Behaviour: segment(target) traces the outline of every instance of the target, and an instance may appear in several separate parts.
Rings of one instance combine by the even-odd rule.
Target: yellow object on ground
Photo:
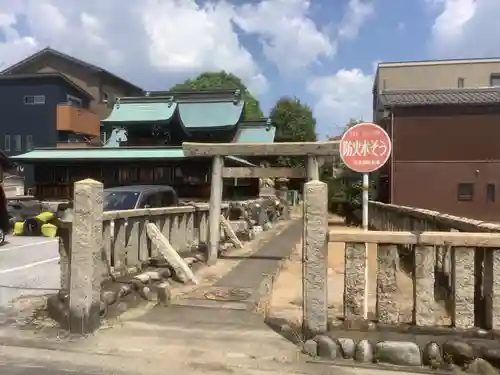
[[[16,222],[14,225],[13,234],[18,236],[23,235],[24,229],[24,221],[20,222]]]
[[[47,224],[43,224],[41,227],[41,231],[43,236],[46,237],[52,237],[50,238],[56,237],[58,227],[54,225],[49,223]]]
[[[44,223],[48,223],[54,219],[54,213],[50,212],[43,212],[41,213],[34,218],[36,218]]]

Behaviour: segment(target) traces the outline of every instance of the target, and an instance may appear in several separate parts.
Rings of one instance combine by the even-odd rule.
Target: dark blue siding
[[[33,148],[48,147],[55,147],[57,141],[56,116],[57,104],[67,102],[67,94],[77,97],[82,98],[82,107],[88,107],[88,99],[83,97],[81,93],[63,80],[56,77],[45,77],[41,78],[0,79],[0,149],[10,156],[26,153],[28,136],[32,136]],[[33,95],[45,95],[45,104],[28,105],[24,104],[24,97]],[[25,166],[26,187],[32,187],[32,168]],[[10,136],[10,150],[5,149],[6,135]],[[21,138],[21,150],[16,149],[16,136]]]

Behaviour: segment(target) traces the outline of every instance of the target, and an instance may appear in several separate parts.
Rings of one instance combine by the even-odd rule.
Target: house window
[[[495,73],[490,76],[490,86],[495,87],[500,87],[500,73]]]
[[[5,135],[4,140],[4,151],[11,151],[11,139],[10,135]]]
[[[33,136],[31,135],[27,135],[26,137],[25,148],[26,146],[26,151],[31,151],[33,148]]]
[[[462,77],[458,78],[457,83],[457,87],[459,88],[463,88],[464,86],[464,78],[460,78]]]
[[[486,185],[486,198],[488,203],[494,203],[495,201],[495,184],[491,184],[491,183]]]
[[[108,108],[113,108],[114,104],[114,95],[112,94],[110,95],[106,95],[107,99],[105,100],[107,100],[107,104]]]
[[[102,132],[101,135],[101,139],[100,137],[101,143],[102,144],[105,145],[108,139],[107,138],[107,134],[106,132]]]
[[[82,107],[82,100],[79,98],[68,94],[67,97],[67,102],[72,105],[78,107]]]
[[[24,104],[29,105],[41,105],[45,104],[45,95],[32,95],[28,96],[25,96],[24,99]]]
[[[14,151],[22,151],[22,139],[21,135],[15,135],[14,138]]]
[[[473,200],[474,190],[474,184],[470,183],[459,183],[458,185],[457,196],[457,200],[460,201],[471,201]]]

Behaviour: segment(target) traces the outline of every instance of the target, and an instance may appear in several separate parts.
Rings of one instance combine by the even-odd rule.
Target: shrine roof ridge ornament
[[[171,96],[173,97],[175,102],[180,103],[193,103],[216,102],[233,102],[237,104],[244,99],[240,89],[234,88],[236,89],[209,89],[211,90],[204,89],[198,90],[190,89],[166,91],[154,91],[148,92],[148,98]]]
[[[128,103],[170,103],[174,104],[174,97],[171,95],[166,95],[164,96],[159,96],[153,97],[149,96],[129,97],[122,97],[116,98],[115,103],[115,105],[118,105]]]
[[[241,128],[242,127],[266,127],[267,130],[271,130],[272,122],[270,118],[260,118],[262,119],[254,120],[242,121],[237,125]]]

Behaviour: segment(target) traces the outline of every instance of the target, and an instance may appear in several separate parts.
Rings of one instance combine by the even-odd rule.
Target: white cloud
[[[37,48],[37,43],[34,37],[21,37],[14,27],[16,23],[16,19],[13,14],[7,13],[0,8],[0,31],[4,37],[4,42],[0,44],[0,69],[2,66],[6,66],[24,57]]]
[[[224,0],[208,0],[202,5],[194,0],[128,0],[126,7],[119,0],[110,0],[103,2],[96,0],[79,1],[53,0],[0,0],[0,70],[47,45],[109,69],[137,81],[143,80],[154,72],[187,77],[208,70],[226,70],[239,75],[252,90],[258,93],[267,90],[267,81],[254,57],[242,43],[235,25],[248,34],[254,34],[261,40],[264,54],[268,60],[287,70],[308,67],[322,57],[332,57],[335,52],[335,43],[316,24],[310,17],[310,0],[269,0],[240,2],[236,5]]]
[[[356,38],[365,21],[374,14],[374,8],[372,3],[368,1],[364,0],[349,0],[347,12],[345,14],[342,20],[338,31],[338,35],[339,39],[345,39],[350,40]]]
[[[263,91],[266,87],[266,81],[249,51],[242,46],[231,22],[234,14],[233,7],[224,2],[199,6],[194,2],[183,0],[162,2],[154,0],[148,0],[142,9],[141,14],[149,42],[148,50],[151,63],[161,71],[174,72],[198,72],[206,70],[225,70],[235,73],[245,79],[246,83],[257,91]]]
[[[184,78],[208,70],[225,70],[239,75],[254,92],[261,93],[267,89],[267,81],[251,54],[241,43],[232,23],[235,13],[234,7],[223,1],[209,2],[200,7],[194,0],[130,0],[126,6],[117,0],[102,2],[95,0],[83,2],[68,2],[64,0],[50,0],[42,2],[35,0],[0,0],[0,35],[6,35],[5,41],[0,41],[0,70],[47,45],[118,73],[134,81],[155,83],[154,75],[176,76]],[[24,18],[23,33],[28,36],[19,35],[19,15]]]
[[[360,69],[345,70],[347,69],[341,69],[331,76],[321,77],[317,77],[312,80],[308,87],[308,91],[319,99],[318,100],[314,110],[317,119],[320,124],[326,124],[318,131],[323,135],[334,135],[339,133],[341,128],[347,124],[351,118],[354,118],[366,121],[372,121],[372,97],[373,75],[364,74]]]
[[[236,15],[234,19],[237,25],[246,32],[258,35],[263,46],[264,53],[268,60],[272,61],[281,69],[287,71],[304,68],[316,62],[322,57],[332,57],[335,52],[335,44],[329,37],[326,32],[321,31],[308,15],[312,2],[308,0],[265,0],[258,3],[248,3],[236,8]]]
[[[109,70],[147,88],[165,89],[171,84],[207,70],[225,70],[239,75],[254,93],[263,93],[269,85],[256,56],[242,42],[242,36],[254,35],[260,41],[264,57],[285,72],[293,72],[304,81],[308,80],[307,69],[303,74],[295,72],[335,56],[337,40],[353,40],[366,20],[373,14],[373,7],[368,0],[349,0],[346,12],[335,35],[321,28],[312,18],[311,0],[206,0],[202,3],[194,0],[128,0],[125,6],[123,1],[113,0],[102,1],[98,0],[75,1],[61,0],[0,0],[0,69],[3,69],[42,48],[49,46]],[[317,77],[308,88],[318,99],[318,117],[340,121],[348,120],[350,107],[354,115],[364,115],[361,102],[371,103],[371,98],[353,93],[362,91],[364,79],[371,80],[358,70],[342,70],[330,77]],[[329,108],[335,109],[334,117],[325,115]],[[344,86],[347,96],[338,91]]]
[[[498,43],[498,35],[500,35],[500,24],[497,19],[500,12],[500,1],[496,0],[426,0],[436,15],[432,28],[430,47],[432,56],[441,58],[452,57],[488,57],[500,55],[500,43]]]

